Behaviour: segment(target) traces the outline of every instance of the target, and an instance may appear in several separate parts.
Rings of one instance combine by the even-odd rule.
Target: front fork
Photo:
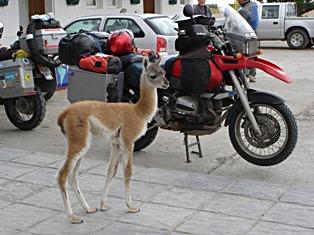
[[[259,135],[261,135],[261,131],[253,113],[251,109],[249,104],[248,99],[242,88],[236,75],[234,71],[229,71],[230,76],[239,96],[240,100],[247,115],[251,123],[254,130]],[[245,87],[248,87],[248,83],[247,83],[246,79],[243,79],[245,84]]]

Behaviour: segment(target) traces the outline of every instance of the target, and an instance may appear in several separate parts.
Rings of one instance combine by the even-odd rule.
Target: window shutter
[[[80,0],[66,0],[67,5],[78,5]],[[0,1],[1,1],[2,0],[0,0]]]
[[[7,6],[9,1],[10,0],[0,0],[0,7]]]
[[[130,0],[131,4],[139,4],[140,2],[140,0]]]

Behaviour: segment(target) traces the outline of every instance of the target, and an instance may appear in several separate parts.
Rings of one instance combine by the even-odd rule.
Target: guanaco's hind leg
[[[120,159],[120,154],[119,135],[119,131],[113,136],[112,137],[112,146],[111,151],[109,164],[108,164],[106,180],[104,193],[104,197],[102,200],[101,198],[100,209],[103,211],[110,209],[109,205],[108,204],[108,196],[110,188],[111,185],[114,177],[115,177]]]
[[[69,182],[79,201],[83,209],[86,210],[87,213],[93,213],[97,211],[97,208],[90,208],[83,195],[83,194],[80,189],[77,178],[78,177],[79,169],[82,160],[82,156],[77,162],[73,170],[72,174],[70,174],[69,181]]]
[[[79,167],[78,161],[83,157],[88,150],[90,144],[89,139],[87,135],[87,128],[79,130],[79,128],[75,131],[80,131],[81,133],[77,135],[70,135],[72,133],[67,133],[68,141],[68,147],[66,159],[63,164],[60,168],[57,174],[57,181],[63,200],[65,208],[66,213],[70,222],[73,223],[82,223],[83,221],[81,218],[73,213],[72,209],[67,190],[67,183],[69,178],[73,173],[73,169],[76,168],[75,173],[76,174]],[[71,137],[73,136],[76,138]]]

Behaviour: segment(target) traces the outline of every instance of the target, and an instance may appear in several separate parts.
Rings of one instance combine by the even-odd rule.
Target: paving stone
[[[0,186],[8,183],[9,181],[5,179],[0,179]]]
[[[37,169],[38,169],[38,167],[32,166],[27,166],[22,164],[7,162],[1,162],[0,167],[0,177],[4,178],[11,179],[18,177],[26,173],[31,172]]]
[[[285,225],[276,223],[266,222],[260,222],[246,235],[284,235],[312,235],[314,234],[314,230],[293,226]]]
[[[314,189],[312,188],[306,188],[296,187],[292,187],[285,193],[283,195],[280,199],[280,201],[285,202],[295,203],[310,206],[314,206]]]
[[[0,186],[0,197],[1,199],[6,201],[15,202],[20,200],[42,189],[44,187],[22,182],[13,181],[3,186]]]
[[[100,219],[111,220],[116,220],[122,216],[128,213],[127,210],[126,204],[124,199],[109,197],[108,200],[108,204],[109,202],[110,209],[106,211],[100,211],[96,213],[92,214],[87,214],[85,213],[84,217],[86,216],[90,216],[94,218]],[[100,201],[103,195],[84,193],[84,195],[90,207],[94,207],[99,208],[100,205]],[[84,211],[80,204],[76,203],[76,204],[73,208],[74,212],[79,212],[80,214],[84,214]],[[135,202],[136,207],[141,205],[139,202]]]
[[[208,200],[216,194],[212,192],[207,192],[188,189],[182,188],[172,188],[169,190],[165,191],[158,194],[153,198],[152,202],[177,207],[179,208],[196,209],[204,202]]]
[[[3,161],[9,161],[16,158],[20,156],[26,155],[32,153],[29,151],[25,151],[12,149],[6,148],[0,148],[0,160]]]
[[[78,180],[80,187],[83,192],[96,193],[103,193],[105,185],[106,177],[93,174],[86,173],[82,173],[84,174],[79,175]],[[112,186],[113,188],[117,179],[114,179],[113,182]]]
[[[30,232],[33,233],[43,235],[69,234],[80,234],[84,235],[89,234],[94,234],[98,231],[102,230],[107,227],[111,222],[112,221],[101,220],[94,218],[92,215],[87,217],[83,215],[79,214],[83,220],[84,222],[80,224],[71,224],[67,219],[67,218],[65,214],[60,216],[52,218],[41,223],[37,225],[30,229]]]
[[[281,223],[291,225],[300,226],[302,227],[314,229],[314,225],[313,221],[314,215],[314,207],[310,207],[293,204],[285,203],[277,203],[263,218],[264,221],[268,221]]]
[[[225,190],[227,192],[256,198],[261,199],[274,200],[278,200],[281,195],[288,190],[288,186],[286,186],[278,184],[274,184],[263,182],[247,180],[238,180],[230,187]]]
[[[248,219],[224,215],[216,213],[204,212],[199,212],[188,221],[184,223],[175,230],[178,232],[182,232],[190,234],[205,235],[224,235],[228,234],[237,235],[237,234],[241,235],[246,234],[256,221]]]
[[[274,203],[270,201],[266,201],[257,199],[244,197],[240,196],[224,194],[218,194],[203,204],[205,204],[205,206],[202,210],[214,212],[221,213],[228,215],[235,216],[252,219],[257,219],[264,215],[264,214]]]
[[[153,228],[145,227],[137,225],[132,224],[122,223],[116,222],[108,227],[94,234],[97,235],[109,234],[122,235],[141,235],[145,234],[154,235],[163,235],[170,234],[165,231]]]
[[[98,160],[90,159],[83,157],[83,159],[80,166],[80,172],[83,172],[89,170],[89,169],[97,167],[107,163],[104,160],[103,162]],[[54,163],[49,165],[50,169],[51,168],[59,169],[63,163],[65,159],[65,156],[61,156],[59,161],[58,161]]]
[[[57,213],[50,210],[48,210],[31,206],[19,204],[15,204],[5,208],[4,210],[1,210],[0,215],[0,221],[5,221],[5,223],[0,223],[0,230],[5,229],[24,230],[34,225],[51,217],[56,217]]]
[[[62,198],[59,189],[55,188],[48,188],[35,194],[23,200],[22,203],[24,203],[32,205],[38,207],[49,209],[58,210],[63,212],[64,210],[64,206]],[[75,195],[72,191],[68,191],[72,206],[77,203],[78,203],[78,201]]]
[[[189,173],[187,172],[171,170],[172,171],[161,169],[151,168],[135,175],[132,179],[141,181],[146,182],[148,182],[160,184],[173,185],[179,180],[182,178],[186,177]]]
[[[57,171],[56,169],[44,168],[39,168],[39,169],[35,171],[24,175],[18,178],[17,179],[17,180],[27,182],[34,184],[45,186],[55,186],[57,185],[56,180],[56,175]]]
[[[105,164],[100,165],[96,167],[92,168],[88,170],[89,173],[94,174],[105,176],[106,176],[107,172],[107,162],[104,162]],[[134,165],[133,164],[132,171],[132,179],[135,179],[135,177],[138,173],[142,172],[148,168],[146,168],[142,167]],[[121,163],[120,163],[118,167],[118,170],[116,175],[115,178],[123,178],[123,167]]]
[[[6,201],[2,200],[2,196],[1,198],[0,203],[0,209],[2,209],[10,205],[11,204],[13,203]]]
[[[17,158],[13,160],[12,161],[12,162],[23,163],[28,165],[43,166],[47,166],[51,164],[61,160],[62,156],[53,154],[42,153],[38,152],[34,152]]]
[[[189,173],[187,176],[181,179],[177,182],[174,185],[193,189],[208,191],[215,191],[213,192],[221,191],[232,184],[233,180],[232,179],[218,176],[212,176],[203,174],[195,173]]]
[[[142,207],[140,212],[135,214],[129,213],[121,217],[118,221],[134,224],[136,224],[148,227],[152,227],[162,229],[169,230],[173,228],[179,224],[187,217],[191,215],[193,211],[185,209],[170,207],[162,205],[152,204],[147,203]]]
[[[0,234],[3,235],[1,234],[6,235],[21,235],[25,234],[25,235],[28,233],[21,231],[9,228],[3,228],[0,224]]]
[[[168,186],[155,184],[151,184],[143,182],[135,181],[131,181],[131,192],[132,198],[133,200],[148,201],[152,198],[151,197],[155,195],[168,189]],[[125,198],[125,192],[124,181],[120,179],[116,179],[116,183],[111,188],[109,195],[116,197],[123,198]]]

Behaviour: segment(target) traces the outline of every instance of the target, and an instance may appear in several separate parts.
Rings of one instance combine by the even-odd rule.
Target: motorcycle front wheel
[[[46,111],[46,103],[43,95],[38,90],[36,94],[37,95],[19,97],[15,98],[6,99],[4,103],[6,113],[8,118],[13,125],[22,130],[31,130],[35,128],[40,125],[40,124],[44,118]]]
[[[244,110],[239,108],[234,114],[229,126],[229,134],[232,145],[240,156],[249,162],[261,166],[269,166],[277,164],[285,160],[293,151],[297,142],[298,134],[298,129],[296,121],[293,115],[289,109],[285,104],[265,104],[258,103],[254,104],[251,104],[251,108],[261,131],[261,135],[255,132]]]

